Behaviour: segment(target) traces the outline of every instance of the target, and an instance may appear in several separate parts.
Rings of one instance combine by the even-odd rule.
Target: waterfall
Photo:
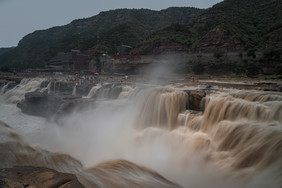
[[[6,113],[0,113],[0,159],[2,168],[17,165],[25,165],[49,167],[62,172],[74,173],[80,182],[87,187],[197,187],[201,188],[210,187],[244,188],[253,187],[259,188],[270,187],[281,187],[282,125],[282,92],[246,91],[230,90],[212,91],[206,95],[204,102],[204,111],[195,111],[187,109],[188,96],[184,88],[178,88],[147,85],[122,86],[111,84],[93,86],[87,97],[104,100],[82,100],[88,102],[96,101],[91,107],[84,109],[78,109],[62,118],[60,125],[52,121],[47,121],[41,125],[38,121],[30,128],[27,123],[35,120],[23,121],[26,116],[18,111],[14,112],[7,106],[13,104],[1,104],[0,109]],[[18,100],[23,97],[25,92],[39,89],[41,79],[28,79],[21,82],[18,86],[2,95],[9,93],[6,101],[16,98]],[[2,123],[5,119],[10,125]]]
[[[7,84],[6,84],[2,87],[0,91],[0,95],[3,95],[5,92],[7,88],[11,82],[7,82]]]
[[[102,86],[99,84],[97,85],[93,87],[92,87],[87,96],[87,98],[91,98],[96,94],[97,90],[101,88]]]
[[[281,96],[269,95],[263,95],[258,98],[256,93],[250,96],[249,92],[244,95],[241,93],[239,98],[237,97],[238,95],[231,94],[231,95],[224,93],[219,93],[206,98],[206,102],[205,106],[206,106],[204,114],[204,118],[201,125],[201,130],[206,130],[210,129],[214,125],[224,120],[237,121],[245,119],[249,121],[254,121],[261,122],[270,123],[274,121],[282,122],[282,100]]]
[[[130,94],[133,92],[134,88],[130,86],[126,85],[121,87],[123,88],[122,89],[118,97],[118,99],[126,99],[130,98]]]
[[[73,88],[72,95],[74,95],[75,96],[77,91],[77,87],[76,84]]]
[[[179,90],[165,89],[151,89],[143,90],[135,97],[138,98],[145,97],[144,103],[138,116],[136,124],[140,127],[156,126],[157,127],[165,127],[169,129],[174,129],[176,125],[177,118],[179,113],[185,111],[187,100],[187,94],[184,92]]]
[[[104,99],[102,100],[109,99],[114,99],[118,98],[118,97],[122,90],[122,87],[118,85],[112,84],[105,84],[103,85],[99,85],[92,87],[92,88],[88,94],[87,98],[91,98]]]
[[[248,169],[248,174],[255,174],[261,170],[267,168],[273,161],[277,161],[281,156],[282,152],[282,137],[281,133],[282,115],[282,101],[281,95],[258,92],[245,92],[241,91],[238,93],[216,93],[211,95],[206,98],[205,113],[191,114],[191,112],[181,113],[178,118],[179,123],[191,130],[205,133],[212,144],[209,149],[215,150],[207,154],[207,157],[220,165],[230,169],[239,170]]]
[[[54,85],[53,87],[55,88],[53,88],[54,92],[55,93],[60,91],[61,83],[60,81],[56,81],[55,80]]]
[[[31,92],[35,91],[40,88],[41,83],[45,80],[41,78],[35,78],[27,79],[25,78],[21,80],[20,84],[16,86],[12,89],[6,92],[2,95],[3,98],[6,103],[12,103],[14,104],[20,102],[24,97],[27,92]]]
[[[51,91],[51,89],[52,81],[51,83],[50,81],[46,87],[41,89],[40,92],[45,92],[46,90],[49,95]]]

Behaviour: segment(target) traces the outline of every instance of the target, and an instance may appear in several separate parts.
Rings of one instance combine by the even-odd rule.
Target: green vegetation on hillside
[[[1,55],[13,49],[15,47],[12,47],[8,48],[0,48],[0,55]]]
[[[77,49],[83,51],[90,49],[100,53],[109,52],[107,53],[112,54],[116,52],[116,47],[123,44],[129,45],[134,47],[134,52],[140,52],[143,54],[151,54],[166,53],[170,51],[174,52],[215,53],[213,58],[204,61],[200,59],[187,63],[187,66],[192,66],[191,70],[197,74],[231,74],[251,76],[257,75],[261,73],[266,74],[274,74],[281,75],[282,71],[282,5],[281,0],[225,0],[206,10],[191,8],[170,8],[160,11],[154,11],[146,9],[121,9],[103,12],[96,16],[90,18],[75,20],[67,25],[34,32],[24,37],[19,43],[18,47],[0,55],[0,67],[15,67],[23,69],[31,67],[42,67],[48,60],[59,52],[67,52],[73,49]],[[234,52],[238,53],[238,57],[234,59],[225,56],[225,52]]]
[[[217,38],[206,38],[209,37],[218,37],[214,34],[215,28],[220,28],[226,31],[237,39],[242,47],[240,51],[246,51],[248,55],[243,57],[242,52],[240,60],[234,60],[227,57],[222,57],[204,61],[200,59],[193,61],[187,63],[187,66],[192,66],[191,70],[196,74],[229,75],[234,74],[234,75],[253,76],[260,74],[273,74],[282,75],[282,4],[280,0],[226,0],[208,9],[198,16],[192,19],[190,23],[186,24],[176,24],[162,30],[158,31],[146,38],[142,43],[138,45],[138,49],[141,49],[147,53],[151,43],[152,46],[159,41],[166,39],[177,43],[183,45],[187,52],[193,52],[194,46],[209,46],[211,41],[215,44],[223,41],[213,41]],[[254,54],[257,51],[263,54],[258,57]],[[203,53],[208,53],[200,49],[195,51]],[[232,44],[231,40],[226,39],[226,43]],[[222,51],[229,50],[222,47]],[[214,51],[215,54],[220,51]]]
[[[170,26],[172,24],[187,24],[192,17],[196,16],[203,11],[200,9],[184,7],[182,8],[170,8],[159,11],[154,11],[146,9],[121,9],[102,12],[96,16],[90,18],[75,20],[67,25],[34,32],[26,36],[20,41],[18,46],[13,50],[0,56],[0,66],[8,66],[23,69],[31,67],[43,67],[48,60],[59,52],[67,52],[73,49],[77,49],[83,51],[90,49],[96,49],[100,46],[104,46],[109,50],[108,53],[115,53],[117,46],[124,44],[131,45],[133,46],[139,43],[140,41],[154,32]]]
[[[155,42],[163,37],[190,47],[199,40],[216,27],[220,27],[234,34],[237,39],[243,44],[246,50],[251,49],[263,49],[273,47],[282,48],[282,37],[281,33],[282,25],[282,4],[280,0],[226,0],[208,9],[197,17],[193,18],[189,24],[181,25],[174,25],[163,30],[155,33],[144,41],[145,44],[149,41]]]

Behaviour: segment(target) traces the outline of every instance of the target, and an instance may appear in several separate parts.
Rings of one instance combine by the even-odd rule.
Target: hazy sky
[[[146,8],[155,10],[159,10],[174,6],[178,7],[182,6],[203,8],[207,8],[223,0],[104,0],[100,1],[96,0],[0,0],[0,47],[7,47],[16,46],[21,38],[30,33],[36,30],[45,29],[55,26],[64,25],[75,19],[90,17],[98,14],[99,12],[109,10],[120,8]]]

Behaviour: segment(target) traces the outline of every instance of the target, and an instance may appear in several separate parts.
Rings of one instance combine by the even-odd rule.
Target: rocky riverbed
[[[48,118],[53,118],[57,121],[65,115],[69,114],[75,110],[90,108],[96,105],[102,100],[113,100],[118,98],[127,86],[132,87],[141,86],[139,87],[161,86],[170,87],[176,89],[180,89],[186,93],[188,97],[186,101],[185,108],[196,115],[203,112],[205,108],[204,101],[206,96],[217,91],[228,89],[251,90],[258,90],[278,92],[282,91],[282,80],[267,80],[236,78],[203,78],[184,75],[180,76],[172,75],[168,76],[164,75],[160,75],[152,77],[136,75],[101,75],[97,76],[81,75],[53,75],[21,74],[15,75],[14,74],[1,74],[0,82],[1,86],[0,90],[2,94],[13,95],[12,90],[18,90],[22,82],[26,86],[24,79],[31,79],[36,77],[40,77],[40,86],[33,90],[24,94],[24,96],[14,101],[23,113]],[[19,167],[0,169],[0,187],[27,187],[29,186],[40,187],[41,184],[53,186],[70,187],[82,187],[74,175],[62,173],[50,169],[27,166],[23,167]]]
[[[57,171],[47,168],[42,167],[22,166],[15,166],[17,167],[0,169],[0,187],[3,188],[10,188],[14,187],[18,188],[35,187],[50,187],[71,188],[82,188],[84,187],[77,179],[75,175],[66,173],[61,173]]]
[[[130,75],[52,75],[26,74],[19,74],[15,75],[6,73],[1,73],[1,77],[0,84],[2,85],[1,89],[1,93],[4,93],[9,90],[13,89],[16,85],[20,83],[23,78],[31,78],[41,76],[44,80],[41,84],[39,89],[26,93],[23,100],[17,102],[17,106],[26,114],[40,116],[48,118],[55,115],[59,117],[70,112],[74,109],[91,107],[90,106],[95,104],[97,98],[108,99],[116,99],[122,91],[122,87],[125,85],[129,85],[133,86],[137,84],[156,85],[170,85],[173,87],[183,88],[188,95],[187,105],[187,109],[191,110],[202,111],[203,109],[201,102],[207,93],[224,88],[230,88],[246,90],[282,91],[282,80],[264,80],[245,78],[216,78],[208,77],[204,78],[186,75],[162,75],[152,76]],[[96,90],[91,93],[91,89]]]

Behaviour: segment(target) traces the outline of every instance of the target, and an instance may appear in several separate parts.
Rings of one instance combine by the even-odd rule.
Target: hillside
[[[210,40],[213,44],[219,43],[225,43],[225,45],[219,46],[218,50],[226,50],[227,45],[231,52],[233,50],[237,50],[238,45],[242,47],[242,50],[255,49],[259,50],[271,47],[282,48],[282,39],[281,35],[282,25],[282,2],[279,0],[226,0],[220,3],[219,3],[208,9],[198,16],[191,20],[189,24],[182,25],[180,24],[173,25],[161,31],[156,32],[139,45],[137,50],[148,52],[149,44],[153,45],[160,40],[167,39],[180,44],[193,51],[197,51],[197,47],[208,45]],[[224,33],[220,39],[218,34],[212,32],[216,31],[216,27],[228,34],[228,38]],[[207,52],[214,51],[214,45],[211,45],[212,49],[204,48]],[[216,41],[215,35],[219,41]]]
[[[15,47],[12,47],[8,48],[0,48],[0,55],[1,55],[13,49]]]
[[[42,67],[47,60],[54,56],[59,52],[66,52],[72,49],[78,49],[82,51],[92,48],[98,51],[102,49],[111,53],[116,53],[116,47],[122,44],[125,44],[134,46],[153,33],[164,28],[168,27],[173,24],[187,24],[190,20],[192,18],[200,14],[204,10],[193,8],[184,7],[182,8],[170,8],[159,11],[154,11],[146,9],[121,9],[102,12],[96,16],[84,19],[75,20],[66,26],[55,27],[45,30],[36,31],[26,36],[21,40],[16,48],[0,56],[0,66],[3,67],[7,66],[12,67],[17,67],[21,69],[32,67]]]
[[[121,9],[102,12],[96,16],[84,19],[75,20],[67,25],[34,32],[24,37],[19,43],[17,47],[0,55],[0,67],[15,67],[22,69],[33,67],[42,67],[48,60],[59,52],[67,52],[73,49],[78,49],[82,51],[90,49],[99,52],[107,52],[110,54],[116,53],[116,47],[122,44],[130,45],[134,47],[134,52],[141,52],[141,54],[156,54],[176,52],[208,53],[227,52],[237,52],[246,51],[250,52],[248,57],[252,57],[254,52],[258,50],[265,56],[258,60],[247,59],[244,61],[255,63],[257,67],[261,66],[266,67],[270,64],[274,66],[272,69],[281,70],[282,66],[281,62],[282,36],[282,4],[281,0],[226,0],[206,10],[191,8],[170,8],[159,11],[154,11],[146,9]],[[271,53],[276,53],[275,58],[271,58]]]

